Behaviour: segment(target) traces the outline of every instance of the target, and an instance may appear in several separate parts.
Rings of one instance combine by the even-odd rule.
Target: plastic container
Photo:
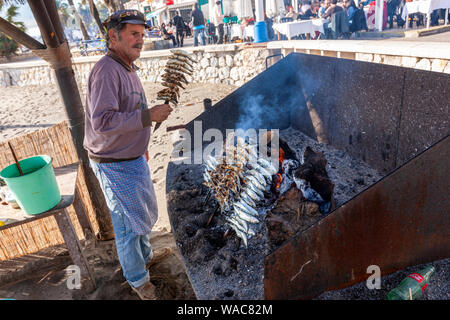
[[[421,297],[424,291],[427,287],[430,280],[431,275],[434,273],[435,269],[433,266],[427,266],[427,267],[415,273],[410,274],[410,275],[402,280],[399,286],[391,290],[388,294],[388,300],[413,300]],[[411,297],[409,291],[409,290],[411,290]]]
[[[22,170],[24,175],[20,177],[20,174],[15,163],[8,166],[0,172],[0,176],[6,183],[22,210],[31,215],[35,215],[49,210],[57,205],[61,199],[59,188],[57,184],[52,164],[52,158],[47,155],[39,155],[33,157],[27,158],[19,161]]]
[[[268,36],[267,32],[266,23],[263,21],[259,21],[261,22],[257,22],[254,27],[254,42],[256,43],[267,42],[268,40]]]

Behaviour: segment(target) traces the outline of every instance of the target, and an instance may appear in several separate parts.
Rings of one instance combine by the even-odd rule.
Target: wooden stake
[[[409,287],[409,292],[410,300],[413,300],[412,295],[411,287],[410,289]]]
[[[23,173],[17,158],[15,153],[9,141],[8,143],[9,147],[12,153],[17,167],[21,176],[23,176]]]
[[[180,129],[185,129],[186,125],[182,124],[180,125],[173,126],[169,126],[166,128],[166,132],[168,132]]]
[[[230,229],[227,229],[222,238],[222,240],[226,240],[230,234]]]
[[[204,207],[208,201],[210,197],[211,193],[211,190],[209,190],[207,194],[203,203],[202,202],[202,207]]]
[[[214,216],[218,210],[220,206],[218,203],[214,211],[210,216],[207,222],[206,226],[208,226],[211,222]]]

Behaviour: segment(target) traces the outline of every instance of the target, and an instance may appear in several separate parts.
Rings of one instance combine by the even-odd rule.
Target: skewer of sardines
[[[215,158],[210,156],[205,159],[204,185],[208,187],[211,193],[218,202],[227,225],[234,230],[236,234],[243,242],[246,248],[248,243],[248,238],[256,234],[250,225],[260,223],[260,215],[256,209],[258,203],[264,200],[265,196],[265,192],[269,191],[273,175],[277,173],[277,169],[267,160],[257,155],[256,148],[238,139],[238,144],[237,148],[228,148],[228,152],[234,151],[234,159],[233,163],[229,163],[223,158],[221,163]]]
[[[169,58],[164,69],[165,73],[161,76],[162,80],[162,84],[165,88],[157,93],[157,100],[164,100],[166,104],[171,103],[176,106],[178,103],[178,99],[180,95],[180,89],[186,89],[182,84],[186,85],[189,83],[186,78],[185,74],[192,76],[193,72],[193,64],[197,62],[191,57],[188,52],[180,49],[171,49],[172,54]],[[155,126],[154,132],[162,125],[159,121]]]

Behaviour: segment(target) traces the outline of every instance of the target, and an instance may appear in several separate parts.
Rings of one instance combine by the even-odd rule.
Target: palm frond
[[[0,3],[13,4],[23,4],[21,5],[25,4],[26,1],[24,0],[0,0]]]
[[[4,5],[16,4],[20,4],[21,5],[25,4],[26,1],[24,0],[0,0],[0,10],[2,9]]]

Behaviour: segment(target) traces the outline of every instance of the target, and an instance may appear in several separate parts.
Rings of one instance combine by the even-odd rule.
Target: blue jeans
[[[108,207],[110,211],[115,236],[115,240],[118,257],[121,265],[124,277],[132,287],[138,287],[150,281],[149,273],[145,265],[152,259],[153,253],[149,239],[149,235],[137,235],[133,234],[129,221],[117,199],[111,189],[110,182],[101,171],[97,162],[90,161],[91,166],[100,184]]]
[[[205,44],[205,37],[204,28],[201,29],[194,29],[194,46],[198,46],[198,37],[200,34],[201,38],[201,43],[203,47]]]

